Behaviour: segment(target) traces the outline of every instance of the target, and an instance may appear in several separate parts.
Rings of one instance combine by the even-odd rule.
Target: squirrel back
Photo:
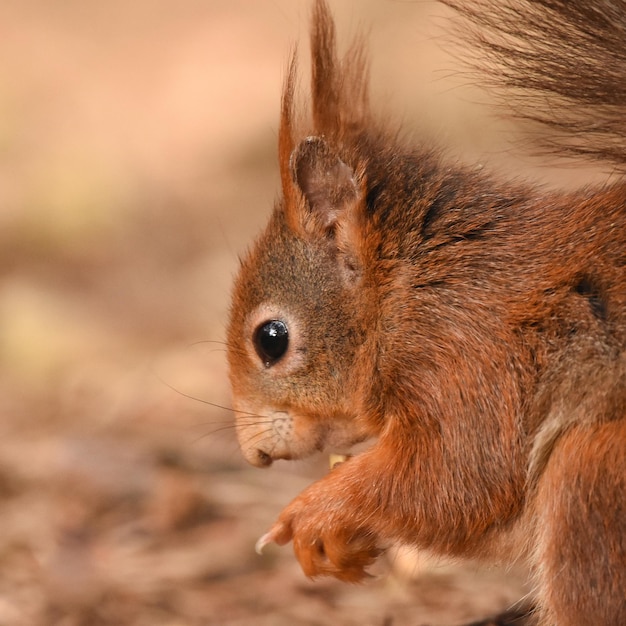
[[[259,544],[292,542],[305,573],[357,581],[389,542],[400,541],[448,554],[525,560],[536,575],[538,613],[545,622],[562,625],[626,623],[626,516],[622,515],[626,494],[626,182],[562,193],[497,178],[447,161],[435,148],[407,145],[389,125],[376,119],[368,104],[366,55],[359,39],[340,60],[336,53],[334,25],[325,2],[317,0],[313,10],[311,120],[304,122],[296,104],[296,60],[292,59],[284,87],[279,132],[279,153],[282,193],[268,224],[244,259],[234,287],[228,334],[228,357],[240,445],[245,458],[259,467],[373,439],[370,448],[341,464],[288,505]],[[626,3],[606,0],[576,3],[563,0],[450,2],[472,25],[466,35],[491,56],[485,75],[507,87],[520,114],[550,127],[551,148],[561,154],[588,155],[622,169],[626,163],[626,39]]]

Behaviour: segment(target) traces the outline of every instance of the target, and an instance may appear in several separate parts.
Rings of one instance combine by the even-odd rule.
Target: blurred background
[[[277,464],[265,471],[246,467],[240,457],[232,425],[229,401],[223,344],[230,286],[240,254],[264,223],[278,192],[276,141],[280,89],[289,53],[298,40],[306,86],[308,2],[288,0],[64,0],[6,0],[0,4],[0,558],[0,625],[120,625],[181,626],[216,624],[455,624],[506,607],[523,591],[517,579],[470,564],[424,564],[423,558],[398,553],[383,564],[381,576],[362,588],[326,581],[311,583],[302,576],[289,547],[255,555],[253,544],[292,496],[326,471],[326,460]],[[362,28],[370,33],[374,106],[404,123],[408,133],[443,144],[455,157],[550,177],[545,165],[514,155],[509,143],[510,127],[484,106],[485,95],[461,72],[446,35],[446,13],[434,3],[381,0],[331,0],[343,44]]]

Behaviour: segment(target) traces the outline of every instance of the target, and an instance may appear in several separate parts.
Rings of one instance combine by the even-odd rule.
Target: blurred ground
[[[381,578],[361,587],[304,580],[288,547],[257,557],[253,544],[288,500],[326,469],[323,461],[278,465],[265,471],[245,467],[238,453],[230,413],[203,402],[229,406],[223,342],[230,285],[239,253],[265,220],[277,191],[275,148],[280,86],[289,50],[297,39],[304,58],[309,3],[286,0],[111,0],[103,4],[90,0],[0,2],[0,529],[0,625],[164,625],[456,624],[507,606],[523,591],[516,578],[468,564],[430,566],[411,578],[399,564],[383,566]],[[334,1],[343,41],[362,26],[371,30],[375,100],[424,137],[436,137],[460,155],[503,163],[511,156],[503,145],[505,124],[489,119],[478,104],[482,96],[457,74],[438,31],[443,13],[430,2]],[[526,161],[529,172],[544,171]]]

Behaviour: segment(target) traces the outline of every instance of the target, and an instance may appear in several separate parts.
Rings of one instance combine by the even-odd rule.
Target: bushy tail
[[[471,45],[488,54],[478,65],[492,84],[506,88],[506,98],[517,114],[551,128],[548,140],[551,149],[561,154],[584,155],[613,164],[626,171],[626,0],[441,0],[469,20],[469,30],[465,25],[464,32]]]

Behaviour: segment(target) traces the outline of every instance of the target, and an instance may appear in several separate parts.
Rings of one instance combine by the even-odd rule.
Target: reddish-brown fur
[[[313,19],[312,125],[303,131],[294,120],[295,61],[291,64],[283,97],[279,149],[283,193],[268,226],[244,260],[234,289],[228,338],[230,368],[240,444],[247,460],[262,467],[279,458],[300,458],[327,447],[343,447],[374,437],[375,443],[316,482],[286,507],[262,542],[291,542],[304,571],[308,576],[332,575],[347,581],[359,580],[387,543],[399,540],[446,554],[525,559],[537,578],[537,619],[542,625],[626,624],[626,184],[559,194],[498,180],[445,162],[433,150],[405,145],[369,114],[364,48],[357,43],[340,62],[336,57],[333,24],[324,2],[317,1]],[[591,2],[596,12],[571,8],[566,0],[517,3],[513,24],[508,4],[479,0],[459,8],[485,30],[477,41],[502,62],[526,55],[533,63],[510,62],[507,81],[518,88],[527,72],[529,96],[546,105],[531,116],[559,126],[558,144],[565,141],[563,133],[597,126],[589,145],[579,136],[566,149],[626,164],[626,129],[613,121],[626,113],[626,95],[610,89],[616,73],[626,80],[626,70],[613,67],[604,82],[594,74],[589,90],[605,89],[593,99],[582,85],[608,57],[626,66],[626,46],[614,33],[626,30],[626,5],[610,2],[615,27],[604,20],[602,0]],[[269,320],[282,320],[289,330],[288,349],[273,362],[259,356],[254,343],[255,332]],[[581,80],[567,83],[582,40],[567,34],[571,31],[597,34],[595,41],[583,38],[589,58]],[[565,39],[552,46],[551,65],[527,52],[557,33]]]

